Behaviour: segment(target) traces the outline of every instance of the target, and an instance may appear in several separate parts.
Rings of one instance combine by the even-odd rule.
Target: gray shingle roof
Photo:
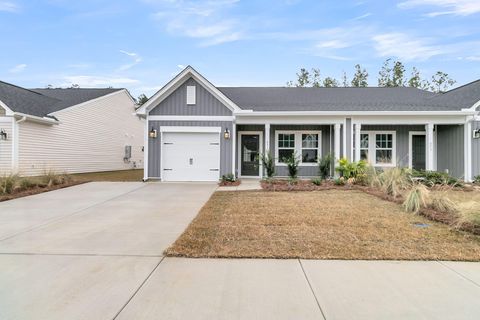
[[[287,87],[219,87],[218,89],[234,102],[242,109],[251,109],[255,111],[438,111],[459,110],[463,108],[475,99],[480,100],[480,94],[467,88],[469,99],[461,98],[467,94],[462,93],[454,96],[458,99],[449,98],[444,99],[448,94],[438,94],[418,89],[406,87],[384,88],[385,87],[347,88],[309,88]]]
[[[57,111],[118,91],[123,89],[34,89],[27,89],[4,82],[0,80],[0,101],[4,102],[12,111],[40,117],[48,116],[51,113]]]

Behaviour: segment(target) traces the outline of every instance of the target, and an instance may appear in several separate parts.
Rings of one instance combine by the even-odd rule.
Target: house
[[[23,175],[41,175],[49,170],[71,173],[119,170],[143,167],[143,122],[135,113],[136,104],[126,89],[27,89],[0,81],[0,175],[15,173]]]
[[[303,177],[318,175],[317,159],[329,153],[337,160],[343,157],[353,161],[364,159],[375,167],[386,168],[398,166],[445,172],[469,181],[480,172],[480,125],[477,121],[477,109],[480,105],[480,80],[444,93],[434,93],[409,87],[381,88],[374,87],[360,88],[233,87],[216,87],[189,65],[148,100],[137,112],[145,118],[145,156],[144,179],[160,179],[166,181],[215,181],[225,174],[232,173],[239,177],[262,177],[264,173],[258,155],[269,152],[275,157],[277,176],[287,176],[287,168],[284,159],[294,153],[301,159],[299,173]]]

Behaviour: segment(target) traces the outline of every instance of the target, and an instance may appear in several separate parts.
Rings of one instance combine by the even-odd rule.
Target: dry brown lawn
[[[272,192],[256,191],[234,192],[216,192],[183,234],[165,253],[169,256],[202,257],[263,258],[346,259],[431,260],[453,260],[480,261],[480,237],[453,230],[443,224],[433,222],[420,216],[407,213],[397,204],[385,201],[360,191],[350,190],[329,190],[310,192]],[[427,227],[420,227],[416,224],[427,224]]]

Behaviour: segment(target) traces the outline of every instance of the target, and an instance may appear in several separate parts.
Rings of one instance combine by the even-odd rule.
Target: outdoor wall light
[[[224,134],[224,138],[227,140],[229,140],[231,136],[230,131],[229,132],[228,128],[225,128]]]
[[[7,134],[5,130],[4,129],[0,129],[0,140],[7,140]]]
[[[473,132],[473,138],[475,139],[479,139],[480,137],[480,129],[474,129]]]
[[[149,137],[155,139],[153,138],[157,138],[157,130],[152,127],[152,128],[149,132]]]

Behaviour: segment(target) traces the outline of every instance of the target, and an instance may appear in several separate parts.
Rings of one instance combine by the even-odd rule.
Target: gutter
[[[245,110],[233,113],[237,116],[380,116],[384,115],[399,116],[422,115],[429,115],[433,116],[437,115],[454,115],[458,116],[463,115],[474,115],[476,112],[472,110],[463,109],[458,111],[340,111],[342,112],[334,111],[261,111]]]
[[[16,123],[20,123],[28,120],[32,122],[40,123],[50,125],[56,125],[60,124],[60,121],[51,118],[45,117],[40,117],[26,114],[22,113],[15,112],[13,115],[15,118],[20,117],[20,119]]]

